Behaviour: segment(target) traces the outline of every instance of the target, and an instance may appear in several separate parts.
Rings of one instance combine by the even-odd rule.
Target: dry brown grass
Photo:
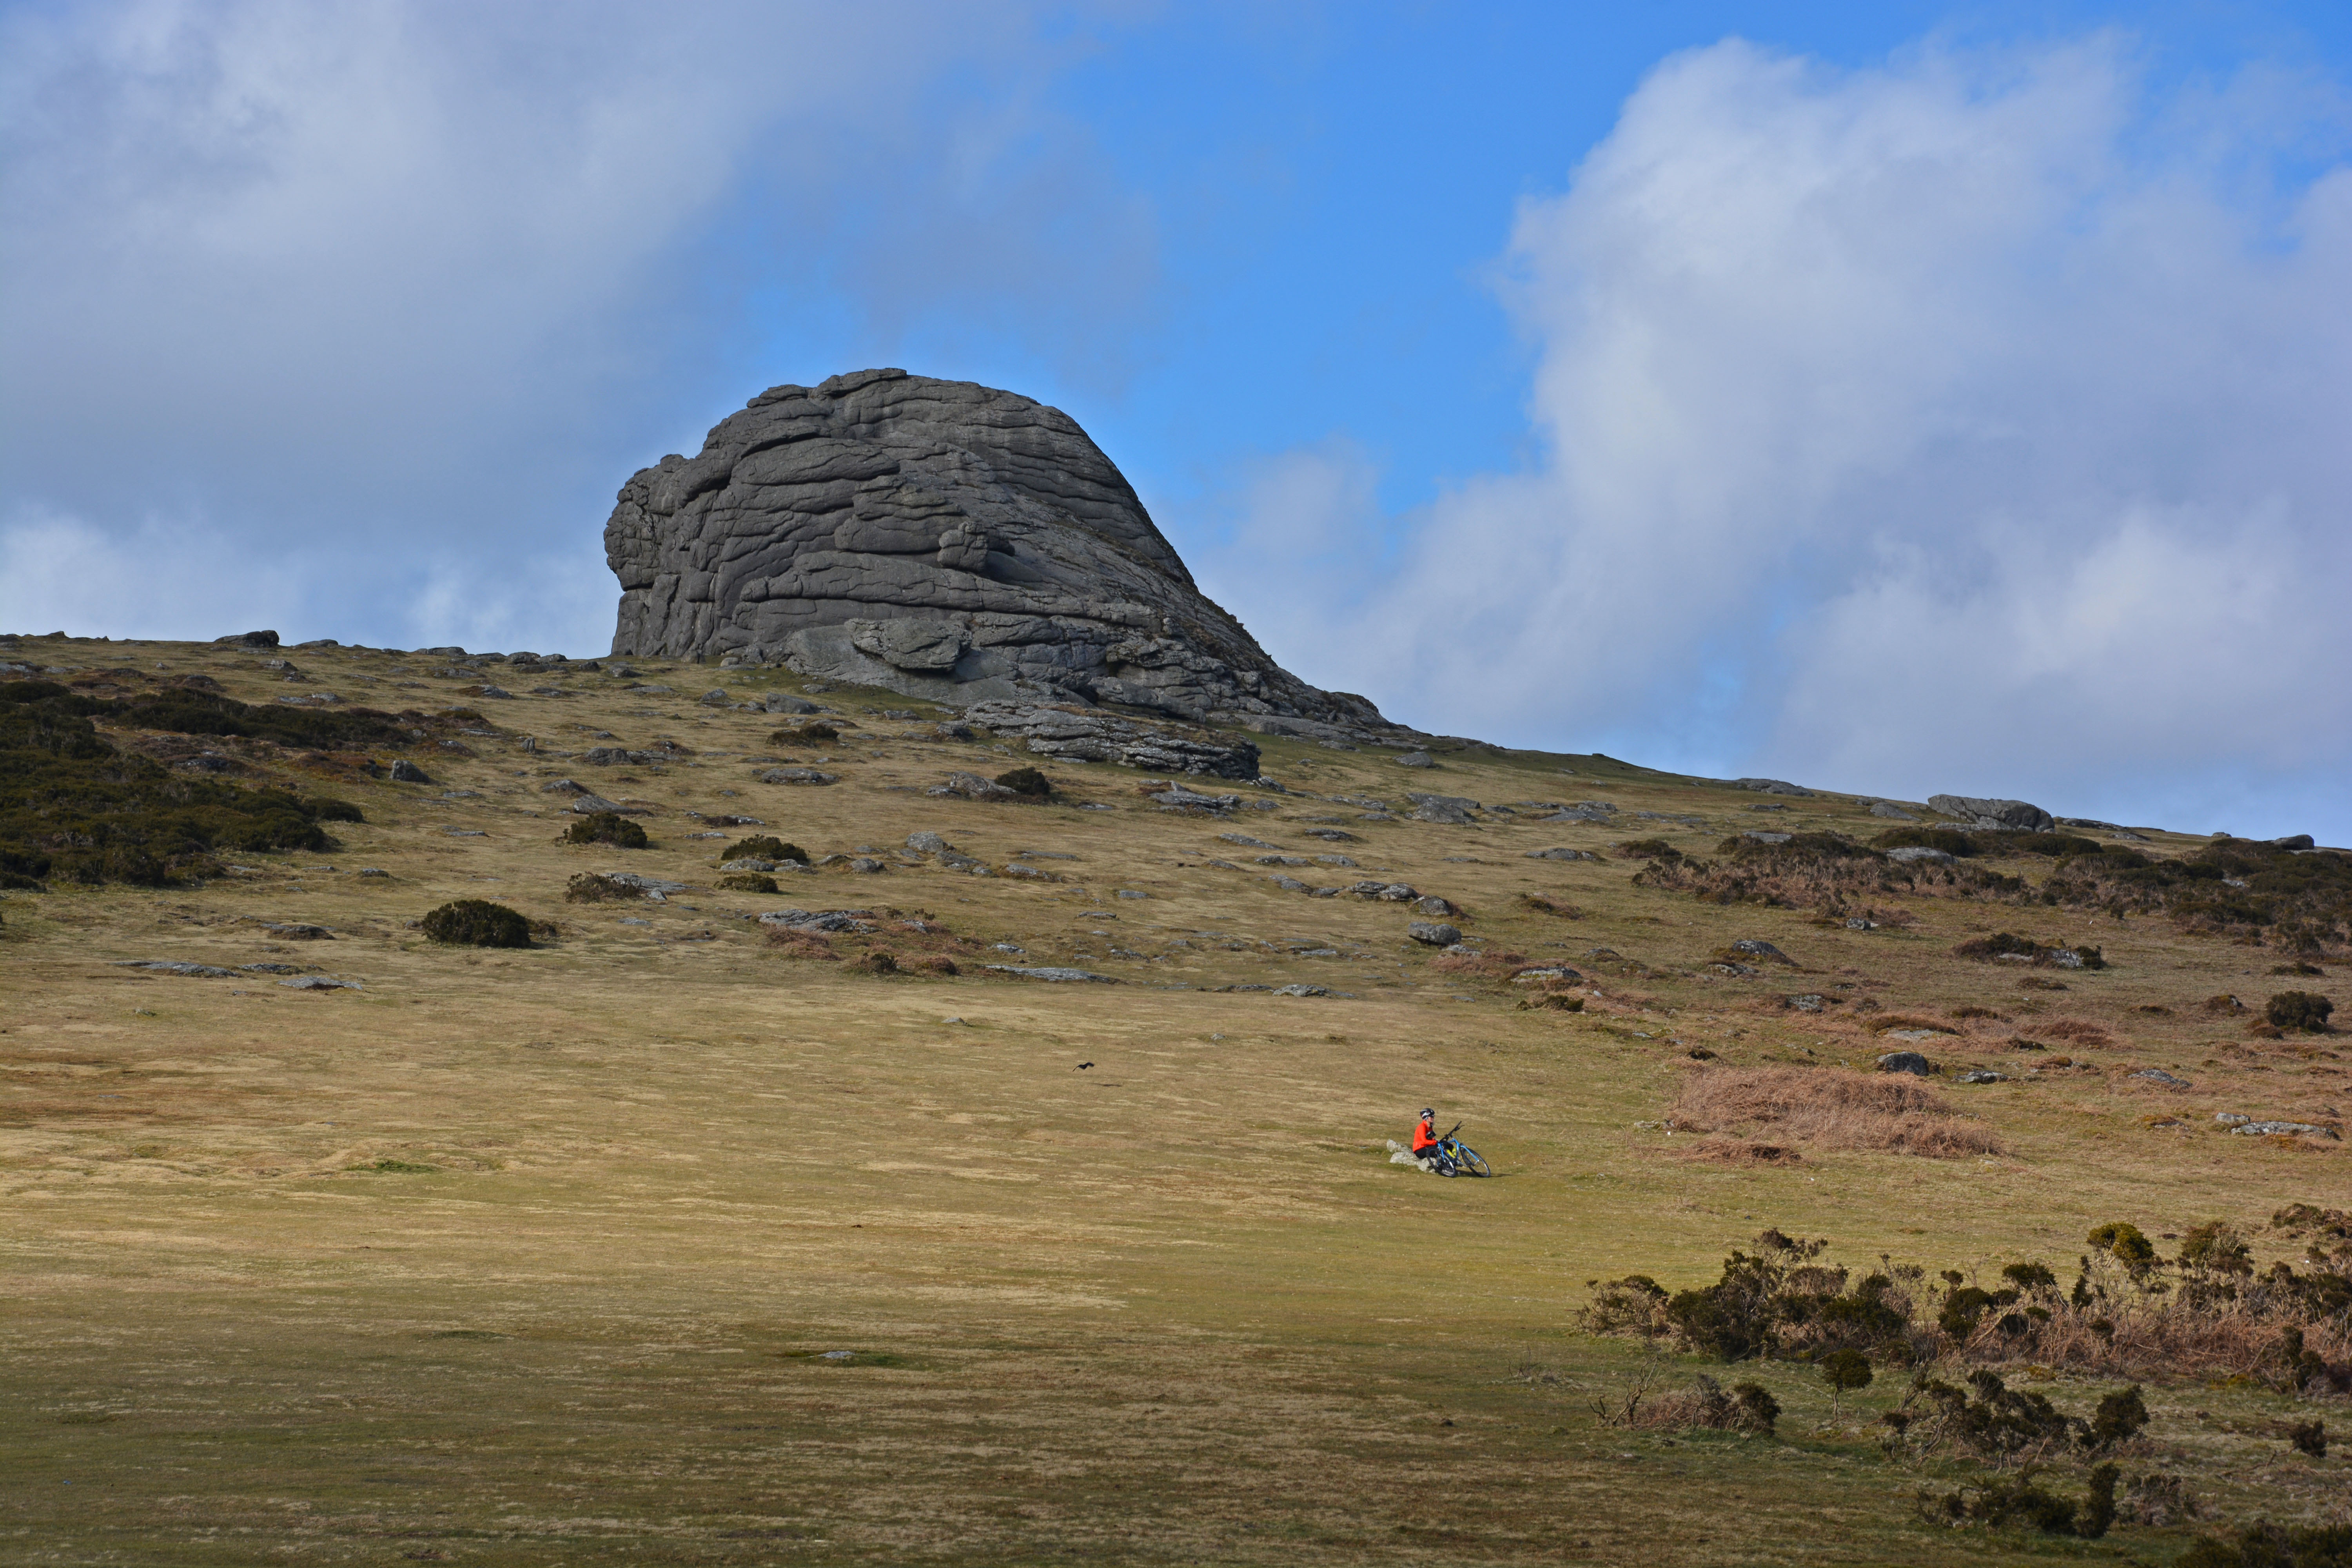
[[[2114,1039],[2107,1030],[2094,1023],[2077,1019],[2061,1019],[2050,1023],[2036,1025],[2037,1031],[2051,1037],[2081,1047],[2100,1047],[2114,1045]]]
[[[1432,967],[1440,973],[1507,982],[1519,971],[1528,966],[1527,955],[1519,952],[1497,950],[1472,954],[1444,954],[1433,960]]]
[[[1882,1151],[1937,1158],[1958,1158],[2001,1153],[2002,1142],[1990,1129],[1959,1119],[1941,1094],[1907,1074],[1873,1075],[1841,1068],[1702,1067],[1688,1074],[1670,1110],[1676,1130],[1712,1131],[1747,1127],[1769,1128],[1777,1137],[1825,1148]]]
[[[1737,1167],[1790,1166],[1802,1163],[1802,1152],[1788,1145],[1756,1142],[1738,1138],[1709,1137],[1699,1140],[1685,1152],[1682,1157],[1698,1163]]]

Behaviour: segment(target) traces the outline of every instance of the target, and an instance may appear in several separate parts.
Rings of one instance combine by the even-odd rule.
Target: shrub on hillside
[[[632,883],[622,881],[603,874],[583,872],[569,878],[564,897],[567,902],[595,902],[643,899],[644,889]]]
[[[346,801],[302,796],[282,787],[247,789],[218,781],[185,777],[144,756],[118,751],[91,723],[91,714],[121,721],[111,703],[73,695],[51,682],[25,681],[0,686],[0,886],[38,889],[48,879],[162,886],[215,873],[217,851],[326,850],[333,846],[321,823],[364,820],[359,809]]]
[[[809,862],[813,858],[800,847],[770,835],[760,835],[741,839],[720,853],[719,859],[722,864],[740,859],[756,858],[778,862],[788,861]]]
[[[1036,767],[1024,765],[998,775],[993,782],[1021,796],[1032,799],[1045,799],[1050,796],[1053,787],[1049,780]]]
[[[630,819],[613,812],[597,812],[583,817],[571,826],[563,837],[563,841],[572,844],[600,843],[621,848],[643,848],[648,847],[649,839],[643,826]]]
[[[773,877],[763,873],[737,873],[720,877],[715,885],[719,890],[768,894],[778,893],[779,888]]]
[[[421,924],[425,935],[435,942],[451,944],[504,948],[522,948],[530,945],[530,923],[524,916],[508,907],[484,900],[469,899],[446,903],[425,915]]]
[[[2290,1029],[2311,1033],[2326,1033],[2333,1009],[2332,1000],[2321,994],[2289,990],[2271,996],[2264,1008],[2264,1020],[2280,1030]]]

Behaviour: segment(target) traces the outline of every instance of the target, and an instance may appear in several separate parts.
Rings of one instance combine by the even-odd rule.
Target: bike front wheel
[[[1452,1152],[1454,1162],[1459,1168],[1467,1173],[1480,1177],[1491,1176],[1493,1173],[1487,1163],[1474,1150],[1465,1145],[1459,1145]]]

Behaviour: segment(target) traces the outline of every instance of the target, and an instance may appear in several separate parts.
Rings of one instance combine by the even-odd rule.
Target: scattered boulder
[[[1970,1068],[1957,1075],[1956,1082],[1967,1085],[1975,1085],[2010,1081],[2008,1076],[1994,1070],[1984,1068]]]
[[[771,784],[822,786],[838,783],[838,775],[803,765],[766,769],[754,774],[756,781]],[[933,794],[947,792],[934,789]]]
[[[1964,826],[1986,830],[2051,831],[2056,826],[2055,817],[2042,808],[2022,801],[1938,795],[1931,796],[1927,803],[1930,809],[1959,822]]]
[[[1420,897],[1416,889],[1408,884],[1399,883],[1388,883],[1368,879],[1355,884],[1347,889],[1360,898],[1370,900],[1397,902],[1412,902]]]
[[[1799,797],[1812,797],[1815,792],[1785,781],[1759,778],[1744,778],[1731,781],[1732,787],[1763,793]]]
[[[1431,769],[1438,766],[1430,754],[1423,751],[1414,751],[1399,755],[1393,759],[1397,765],[1418,769]]]
[[[583,790],[567,805],[566,811],[583,816],[611,815],[617,816],[628,815],[628,809],[618,803]]]
[[[710,689],[696,700],[700,705],[717,707],[732,706],[732,695],[722,689]]]
[[[286,988],[313,992],[343,989],[362,990],[362,985],[357,982],[334,979],[320,975],[310,975],[296,979],[280,981],[276,984]]]
[[[181,961],[143,960],[140,961],[110,961],[113,966],[127,967],[186,977],[227,978],[236,977],[235,970]]]
[[[1457,907],[1443,897],[1429,895],[1415,900],[1414,907],[1423,915],[1436,919],[1456,915],[1460,912]]]
[[[1926,846],[1906,846],[1886,851],[1889,859],[1900,863],[1912,864],[1948,865],[1955,863],[1957,858],[1948,851]]]
[[[257,630],[215,638],[215,645],[250,647],[278,647],[280,642],[278,632],[272,630]]]
[[[1820,994],[1790,994],[1785,998],[1787,1006],[1793,1011],[1807,1013],[1820,1013],[1825,1008],[1825,998]]]
[[[905,844],[908,849],[919,854],[937,855],[946,850],[948,846],[942,836],[935,832],[920,831],[908,835]]]
[[[1870,805],[1870,814],[1874,816],[1907,822],[1919,820],[1916,815],[1888,801],[1876,801]]]
[[[942,784],[929,788],[926,793],[934,796],[959,796],[977,801],[1013,802],[1023,798],[1016,792],[979,775],[965,772],[950,772]]]
[[[2248,1121],[2233,1128],[2232,1131],[2238,1134],[2261,1136],[2289,1135],[2316,1136],[2339,1141],[2342,1133],[2335,1128],[2326,1125],[2287,1121]]]
[[[1409,792],[1408,797],[1415,805],[1410,816],[1415,820],[1449,825],[1466,825],[1473,821],[1472,813],[1481,808],[1478,802],[1465,797],[1457,797]]]
[[[1554,847],[1526,852],[1525,858],[1541,858],[1557,861],[1598,860],[1598,856],[1587,851],[1563,847]]]
[[[388,775],[391,781],[428,784],[435,782],[427,773],[414,763],[404,758],[395,760],[390,767]]]
[[[1407,934],[1412,941],[1423,945],[1444,948],[1458,944],[1462,939],[1462,932],[1453,925],[1448,923],[1416,921],[1408,924]]]
[[[2163,1088],[2185,1089],[2192,1087],[2189,1081],[2160,1069],[2151,1068],[2134,1072],[2128,1076],[2134,1079],[2147,1081]]]
[[[1080,983],[1119,984],[1116,977],[1069,967],[1043,966],[1039,967],[991,964],[984,967],[992,971],[1052,983]]]
[[[1189,790],[1181,785],[1171,785],[1166,789],[1153,793],[1149,796],[1163,809],[1220,815],[1228,814],[1243,804],[1240,796],[1233,795],[1206,795]]]
[[[1916,1051],[1904,1050],[1887,1053],[1876,1058],[1875,1067],[1881,1073],[1905,1073],[1924,1077],[1933,1076],[1935,1070],[1928,1058]]]
[[[1795,967],[1795,961],[1771,942],[1761,939],[1739,939],[1729,944],[1727,952],[1743,956]]]
[[[1121,715],[1074,706],[984,702],[965,710],[965,719],[1005,739],[1020,739],[1031,753],[1052,758],[1111,763],[1153,772],[1245,780],[1258,778],[1260,753],[1255,744],[1214,732],[1147,723]]]

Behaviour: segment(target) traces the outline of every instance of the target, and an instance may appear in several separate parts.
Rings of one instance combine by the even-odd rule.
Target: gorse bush
[[[425,914],[421,924],[425,935],[435,942],[451,944],[502,948],[522,948],[530,945],[530,925],[525,917],[510,908],[484,900],[462,900],[445,904]]]
[[[722,864],[740,859],[757,858],[778,862],[788,861],[810,862],[811,856],[799,847],[772,836],[762,835],[747,837],[729,847],[718,857]]]
[[[121,752],[99,733],[87,712],[114,713],[108,704],[42,681],[0,685],[0,887],[38,888],[45,879],[163,886],[217,871],[217,851],[322,850],[334,847],[321,823],[364,820],[359,809],[346,801],[302,796],[280,787],[251,790],[215,781],[186,778],[143,756]]]
[[[993,783],[1020,795],[1034,799],[1044,799],[1051,795],[1053,787],[1047,777],[1033,766],[1020,766],[996,776]]]
[[[2242,1377],[2283,1392],[2352,1391],[2352,1244],[2331,1232],[2338,1212],[2293,1205],[2275,1218],[2288,1239],[2310,1236],[2307,1272],[2283,1261],[2257,1269],[2244,1238],[2219,1221],[2189,1229],[2179,1257],[2165,1260],[2138,1227],[2119,1222],[2095,1228],[2070,1289],[2047,1265],[2023,1260],[2001,1268],[1996,1284],[1978,1284],[1955,1269],[1932,1279],[1917,1266],[1888,1263],[1857,1279],[1818,1258],[1825,1244],[1762,1232],[1753,1253],[1734,1249],[1713,1285],[1672,1293],[1643,1274],[1596,1284],[1580,1321],[1592,1331],[1671,1341],[1685,1350],[1727,1361],[1762,1357],[1814,1362],[1851,1350],[1885,1364],[1922,1365],[1947,1355],[1979,1363],[2036,1363],[2101,1374]],[[2100,1445],[2146,1417],[2136,1396],[2116,1396],[2084,1425]]]
[[[649,839],[642,825],[613,812],[598,812],[587,816],[572,825],[563,836],[563,841],[572,844],[603,844],[622,848],[643,848],[648,847]]]
[[[773,877],[764,873],[736,873],[720,877],[714,886],[722,890],[767,894],[773,894],[779,892],[779,887]]]
[[[584,872],[570,877],[564,897],[569,902],[593,902],[638,900],[644,898],[644,889],[631,882],[623,881],[603,874]]]
[[[2288,991],[2273,995],[2264,1005],[2264,1019],[2274,1027],[2313,1033],[2326,1032],[2333,1009],[2332,1000],[2323,994],[2301,991]]]
[[[1918,895],[2014,898],[2027,891],[2025,881],[1971,865],[1943,866],[1892,861],[1882,849],[1858,844],[1834,832],[1804,832],[1777,845],[1740,835],[1721,841],[1716,859],[1658,858],[1634,876],[1635,885],[1686,892],[1702,900],[1720,904],[1754,903],[1776,907],[1817,909],[1825,916],[1843,920],[1854,900]]]

